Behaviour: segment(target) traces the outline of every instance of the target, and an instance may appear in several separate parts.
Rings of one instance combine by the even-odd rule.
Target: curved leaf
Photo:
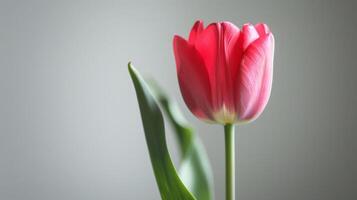
[[[180,168],[180,177],[183,182],[193,195],[199,200],[209,200],[213,198],[213,177],[212,172],[208,158],[204,148],[198,136],[196,135],[191,127],[183,116],[176,103],[169,98],[168,97],[155,82],[151,82],[150,86],[153,88],[154,93],[168,117],[170,123],[174,129],[180,145],[180,149],[182,154],[182,162]]]
[[[149,88],[137,71],[129,63],[128,66],[131,77],[133,81],[136,92],[141,114],[146,140],[154,172],[161,196],[163,200],[196,200],[187,189],[179,177],[168,152],[165,135],[163,116]]]

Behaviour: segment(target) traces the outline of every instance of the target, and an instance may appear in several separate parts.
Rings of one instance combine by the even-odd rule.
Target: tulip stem
[[[235,130],[234,124],[227,124],[224,126],[225,136],[225,144],[226,172],[226,200],[235,200],[235,140],[234,138]]]

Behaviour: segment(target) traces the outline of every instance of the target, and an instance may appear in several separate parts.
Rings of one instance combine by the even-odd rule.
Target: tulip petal
[[[273,67],[274,39],[272,34],[267,34],[255,41],[249,46],[243,56],[241,64],[238,78],[236,82],[238,84],[236,89],[237,89],[236,98],[238,101],[239,112],[240,116],[238,116],[240,120],[250,120],[254,119],[260,115],[267,103],[270,95],[272,83]]]
[[[238,66],[240,62],[241,52],[240,48],[235,48],[240,34],[240,29],[233,24],[229,22],[222,22],[220,28],[220,42],[218,59],[218,63],[216,67],[217,87],[217,95],[222,98],[222,104],[218,106],[223,107],[230,113],[235,113],[236,109],[235,108],[233,86],[234,80],[233,78],[236,73]]]
[[[207,70],[206,72],[205,64],[199,53],[198,53],[193,45],[191,45],[184,39],[179,36],[175,36],[173,42],[174,51],[177,69],[178,78],[181,92],[183,97],[186,104],[193,114],[199,118],[208,120],[212,119],[211,114],[212,103],[211,100],[211,90]]]
[[[242,28],[243,45],[242,43],[243,50],[246,50],[249,45],[257,39],[259,38],[259,35],[257,31],[253,25],[249,24],[244,24]]]
[[[199,34],[201,35],[197,38],[196,39],[195,43],[195,47],[197,51],[201,56],[205,65],[208,75],[210,83],[210,85],[212,93],[212,102],[213,108],[214,110],[218,108],[221,103],[221,99],[217,99],[218,96],[216,87],[217,83],[216,74],[216,70],[218,59],[219,50],[218,52],[219,46],[219,25],[216,23],[212,23]]]
[[[196,40],[196,39],[200,33],[203,29],[203,22],[201,20],[197,20],[199,21],[196,21],[190,32],[189,38],[189,42],[190,44],[194,44]]]
[[[225,57],[227,61],[231,61],[229,60],[237,57],[234,54],[234,46],[236,43],[239,37],[240,33],[240,29],[233,24],[229,22],[222,22],[221,25],[222,25],[222,29],[224,40],[224,44],[225,50],[224,48],[225,53]]]
[[[225,67],[228,71],[225,78],[228,82],[228,96],[230,97],[225,99],[225,104],[228,104],[228,109],[235,112],[236,111],[235,104],[234,93],[233,91],[235,78],[237,75],[237,73],[243,52],[241,46],[241,42],[239,42],[240,37],[241,33],[240,29],[233,24],[229,22],[223,22],[222,25],[222,29],[224,40],[224,51],[226,63],[226,67]]]
[[[269,27],[265,24],[261,23],[259,23],[255,25],[255,28],[259,35],[261,37],[269,33],[270,33]]]
[[[241,52],[241,48],[237,48],[236,46],[240,35],[240,31],[238,27],[237,27],[233,24],[229,22],[224,22],[222,23],[222,27],[224,34],[224,38],[225,54],[227,62],[227,65],[231,68],[237,68],[237,67],[240,62],[239,52],[240,54]]]

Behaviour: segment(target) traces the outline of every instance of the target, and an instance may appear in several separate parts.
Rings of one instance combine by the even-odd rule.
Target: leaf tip
[[[136,70],[132,64],[132,63],[130,60],[128,63],[128,70],[130,74],[130,75],[132,78],[138,76],[135,74],[137,74]]]
[[[133,67],[132,64],[132,62],[130,60],[127,65],[128,67],[129,72],[131,72]]]

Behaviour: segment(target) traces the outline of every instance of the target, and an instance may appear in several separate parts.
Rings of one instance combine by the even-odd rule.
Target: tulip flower
[[[273,73],[274,38],[267,25],[263,24],[258,24],[254,26],[250,24],[246,24],[240,29],[230,22],[213,23],[204,28],[202,21],[197,21],[194,25],[187,40],[177,35],[174,36],[173,43],[174,53],[176,62],[178,79],[181,92],[184,100],[190,111],[198,118],[207,121],[224,125],[226,146],[225,144],[226,156],[226,199],[231,200],[235,199],[235,186],[234,135],[234,124],[246,123],[254,120],[262,113],[268,101],[271,92]]]
[[[197,117],[206,121],[224,124],[242,123],[251,121],[257,118],[263,111],[269,99],[272,84],[273,70],[274,38],[267,25],[263,24],[258,24],[254,26],[250,24],[244,24],[241,30],[233,24],[229,22],[213,23],[204,28],[202,21],[197,21],[194,25],[187,40],[175,34],[173,41],[174,53],[177,67],[177,71],[180,88],[184,101],[192,113]]]

